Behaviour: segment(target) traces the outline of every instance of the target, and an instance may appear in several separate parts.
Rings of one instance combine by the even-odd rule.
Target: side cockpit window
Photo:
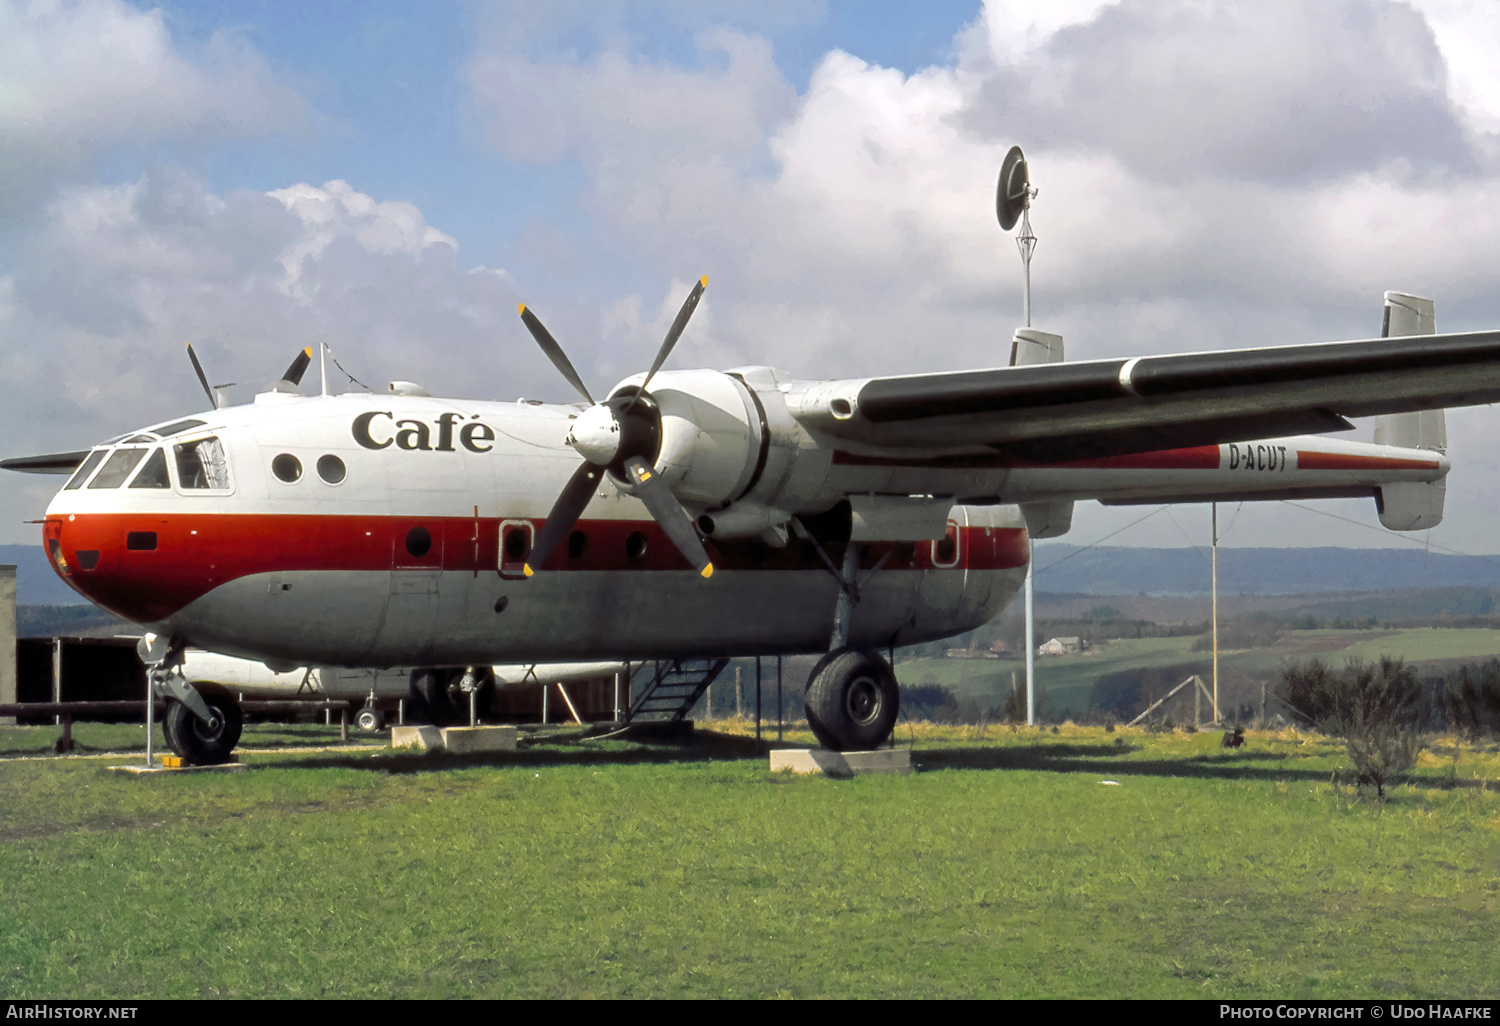
[[[139,447],[118,448],[111,453],[101,469],[88,486],[89,490],[115,488],[123,484],[130,473],[142,459],[147,450]]]
[[[90,453],[64,487],[64,490],[75,490],[81,488],[99,464],[108,454],[108,449],[96,449]]]
[[[156,448],[129,486],[131,489],[143,488],[164,489],[171,488],[164,448]]]
[[[183,490],[228,490],[231,486],[229,471],[223,446],[217,437],[210,437],[174,446],[179,484]]]

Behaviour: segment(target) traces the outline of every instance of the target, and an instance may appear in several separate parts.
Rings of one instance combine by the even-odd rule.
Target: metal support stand
[[[777,655],[777,738],[778,742],[783,741],[783,727],[782,676],[782,655]]]
[[[758,743],[761,739],[762,681],[762,670],[761,657],[756,655],[756,703],[755,707],[756,739]]]

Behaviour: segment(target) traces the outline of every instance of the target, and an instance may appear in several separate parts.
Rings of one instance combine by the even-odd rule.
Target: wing
[[[1019,367],[838,382],[817,390],[822,408],[815,417],[817,429],[862,447],[953,451],[987,449],[1043,461],[1150,451],[1351,428],[1348,418],[1500,401],[1500,330]]]
[[[10,470],[28,473],[57,474],[68,474],[73,472],[89,454],[89,449],[84,451],[10,458],[0,461],[0,469]]]

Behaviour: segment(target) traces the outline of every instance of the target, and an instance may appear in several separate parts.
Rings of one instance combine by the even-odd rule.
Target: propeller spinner
[[[595,401],[564,352],[539,319],[523,303],[518,307],[521,319],[551,362],[590,405],[574,422],[566,441],[585,460],[562,490],[539,533],[523,571],[529,578],[574,526],[606,471],[641,500],[678,550],[707,578],[713,574],[713,564],[688,512],[653,468],[661,443],[660,413],[646,389],[677,343],[707,286],[706,275],[695,284],[670,328],[640,388],[623,390],[601,402]]]

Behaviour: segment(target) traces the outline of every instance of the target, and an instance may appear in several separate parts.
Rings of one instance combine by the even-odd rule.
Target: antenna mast
[[[1020,219],[1021,230],[1016,239],[1023,265],[1024,278],[1023,307],[1025,326],[1031,328],[1031,299],[1030,264],[1037,242],[1029,221],[1029,206],[1038,191],[1030,185],[1028,165],[1019,146],[1013,146],[1003,160],[997,187],[996,210],[1000,227],[1008,233]],[[1034,565],[1029,551],[1027,570],[1024,584],[1027,716],[1028,727],[1035,725],[1035,662],[1036,648],[1034,625]],[[1012,364],[1016,359],[1016,348],[1012,347]]]

